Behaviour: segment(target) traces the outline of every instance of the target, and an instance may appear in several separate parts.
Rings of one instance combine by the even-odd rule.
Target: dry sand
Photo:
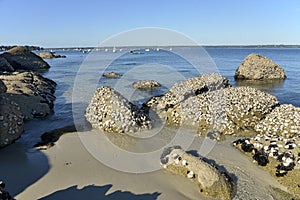
[[[86,150],[81,141],[79,135],[84,133],[70,133],[61,137],[55,146],[45,151],[40,151],[33,149],[25,153],[14,158],[10,158],[5,155],[12,155],[12,151],[21,152],[17,144],[0,151],[1,163],[0,167],[1,175],[7,182],[7,189],[19,200],[31,200],[36,199],[51,200],[70,199],[74,200],[79,199],[99,200],[106,199],[129,199],[164,200],[175,199],[179,200],[192,199],[211,199],[201,195],[196,185],[189,180],[169,173],[163,170],[141,174],[124,173],[108,167],[96,159]],[[278,183],[266,172],[260,169],[241,153],[230,145],[230,140],[216,144],[207,157],[216,161],[218,165],[224,166],[229,172],[234,174],[234,178],[237,182],[237,194],[235,199],[274,199],[271,195],[270,190],[270,186],[284,188]],[[202,140],[196,139],[190,149],[199,149],[199,144]],[[92,140],[97,140],[97,134],[91,134]]]

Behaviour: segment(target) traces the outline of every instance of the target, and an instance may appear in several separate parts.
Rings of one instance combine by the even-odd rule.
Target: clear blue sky
[[[22,45],[37,45],[45,47],[84,46],[95,46],[100,42],[110,36],[131,29],[141,27],[159,27],[173,29],[189,36],[202,45],[275,44],[300,44],[300,0],[294,0],[180,0],[63,0],[0,0],[0,17],[1,21],[0,38],[0,45],[11,45],[15,44]]]

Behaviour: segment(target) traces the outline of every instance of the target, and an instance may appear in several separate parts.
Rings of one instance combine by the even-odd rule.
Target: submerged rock
[[[234,134],[237,135],[242,135],[243,131],[254,130],[255,125],[264,117],[274,109],[279,103],[276,97],[251,87],[233,87],[231,88],[226,88],[214,91],[209,91],[197,96],[193,96],[183,101],[174,107],[170,108],[166,111],[166,120],[168,124],[175,125],[181,125],[199,129],[198,133],[202,135],[212,132],[218,132],[230,135]]]
[[[14,102],[7,98],[1,97],[0,95],[0,148],[8,145],[12,143],[19,138],[23,131],[23,125],[24,127],[23,119],[23,115],[20,110],[20,107]]]
[[[264,134],[268,134],[279,135],[289,138],[296,136],[300,134],[300,108],[294,106],[289,104],[284,104],[277,107],[262,120],[255,126],[255,130],[260,133]]]
[[[118,78],[122,76],[122,75],[115,72],[108,72],[110,73],[105,73],[102,75],[103,77],[112,78]]]
[[[161,163],[163,168],[175,174],[180,175],[189,179],[196,183],[200,189],[200,192],[208,196],[220,199],[232,199],[235,194],[235,185],[232,179],[225,173],[221,173],[218,169],[199,158],[187,153],[182,150],[180,146],[176,146],[172,147],[166,148],[161,156]]]
[[[54,91],[55,93],[56,83],[49,79],[45,78],[38,74],[33,72],[14,72],[0,75],[0,79],[2,79],[7,89],[6,93],[2,93],[0,95],[5,97],[17,103],[20,107],[21,111],[24,115],[25,119],[28,120],[32,119],[36,117],[44,117],[48,115],[51,111],[53,107],[53,101],[55,100]]]
[[[26,70],[43,70],[48,69],[51,67],[44,60],[35,54],[30,51],[25,47],[19,46],[17,46],[7,51],[0,55],[0,62],[1,66],[0,70],[5,71]]]
[[[251,54],[246,57],[242,63],[238,68],[236,71],[235,75],[235,79],[255,80],[274,79],[285,79],[286,77],[284,69],[280,66],[271,60],[267,58],[257,54]]]
[[[103,131],[121,133],[126,133],[139,131],[144,129],[148,129],[152,128],[152,124],[149,116],[146,114],[136,106],[123,97],[123,96],[113,89],[112,88],[103,86],[97,89],[88,106],[86,110],[85,118],[91,123],[93,128],[98,128]]]
[[[161,86],[162,85],[158,82],[154,80],[140,80],[138,81],[133,83],[132,86],[133,88],[143,90],[152,90],[156,88]]]
[[[67,56],[59,55],[55,55],[54,53],[50,52],[42,52],[38,54],[40,55],[39,56],[44,59],[60,58],[64,58]]]

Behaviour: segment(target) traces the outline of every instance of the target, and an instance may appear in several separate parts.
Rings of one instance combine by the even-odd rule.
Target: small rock
[[[103,77],[112,78],[118,78],[122,76],[122,75],[115,72],[111,72],[109,73],[105,73],[102,75]]]
[[[143,90],[152,90],[156,88],[161,86],[162,85],[158,82],[154,80],[140,80],[138,81],[133,83],[132,86],[133,88]]]

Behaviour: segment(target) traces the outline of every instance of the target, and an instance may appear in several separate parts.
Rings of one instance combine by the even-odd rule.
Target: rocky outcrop
[[[92,98],[90,103],[87,107],[85,117],[91,124],[93,128],[98,128],[103,131],[119,133],[126,133],[139,131],[145,129],[150,129],[152,126],[149,116],[141,110],[126,99],[123,96],[113,89],[109,87],[99,87]]]
[[[2,93],[6,92],[7,88],[1,79],[0,80],[0,93]]]
[[[20,107],[21,111],[24,115],[24,119],[28,120],[32,119],[36,117],[44,117],[48,115],[53,107],[53,101],[55,100],[54,91],[55,93],[56,83],[49,79],[45,78],[38,74],[33,72],[15,72],[11,73],[1,74],[0,77],[7,88],[7,92],[0,95],[5,97],[17,103]]]
[[[238,68],[236,71],[235,75],[235,79],[255,80],[276,79],[285,79],[286,77],[284,69],[280,66],[271,60],[267,58],[257,54],[251,54],[246,57],[242,63]]]
[[[215,73],[210,74],[205,74],[201,76],[193,78],[188,79],[185,81],[175,83],[167,93],[161,97],[154,97],[144,104],[148,107],[154,111],[163,119],[167,117],[165,113],[172,109],[181,102],[189,98],[206,92],[228,87],[230,86],[228,79]]]
[[[232,199],[235,193],[235,185],[230,177],[225,173],[220,172],[214,167],[203,160],[196,157],[183,151],[180,146],[176,146],[172,147],[166,148],[161,156],[161,163],[163,168],[175,174],[180,175],[189,179],[196,183],[200,189],[201,193],[207,196],[220,199]]]
[[[108,72],[110,73],[105,73],[101,76],[108,78],[118,78],[122,76],[122,75],[115,72]]]
[[[51,67],[44,60],[35,54],[31,52],[25,47],[17,46],[7,51],[0,55],[0,70],[3,71],[27,70],[34,70],[32,71],[49,69]]]
[[[219,139],[220,134],[234,135],[240,135],[244,133],[244,131],[253,130],[256,124],[265,116],[272,111],[273,108],[279,104],[278,100],[274,96],[250,87],[235,87],[231,88],[226,88],[214,91],[210,91],[196,96],[191,97],[166,111],[166,120],[168,124],[185,126],[193,128],[197,128],[200,135],[205,135],[207,134],[214,135],[215,139]]]
[[[43,52],[39,53],[39,56],[44,59],[48,59],[59,58],[66,58],[66,56],[62,55],[55,55],[54,53],[50,52]]]
[[[289,104],[283,104],[276,108],[255,126],[255,129],[258,133],[265,134],[279,135],[288,138],[294,137],[300,134],[300,108],[294,106]]]
[[[0,96],[0,148],[8,145],[12,143],[19,138],[23,131],[23,115],[20,110],[20,107],[14,102],[7,98],[3,97]]]
[[[300,199],[300,194],[298,181],[300,177],[300,159],[299,148],[300,138],[298,134],[291,138],[288,138],[284,136],[273,134],[259,134],[255,136],[250,138],[242,138],[235,141],[233,143],[234,146],[239,149],[252,159],[256,163],[261,166],[265,170],[269,172],[279,182],[283,185],[288,188],[289,191],[297,197],[296,199]]]
[[[162,85],[158,82],[154,80],[140,80],[138,81],[133,83],[132,86],[133,88],[143,90],[152,90],[156,88],[161,86]]]

